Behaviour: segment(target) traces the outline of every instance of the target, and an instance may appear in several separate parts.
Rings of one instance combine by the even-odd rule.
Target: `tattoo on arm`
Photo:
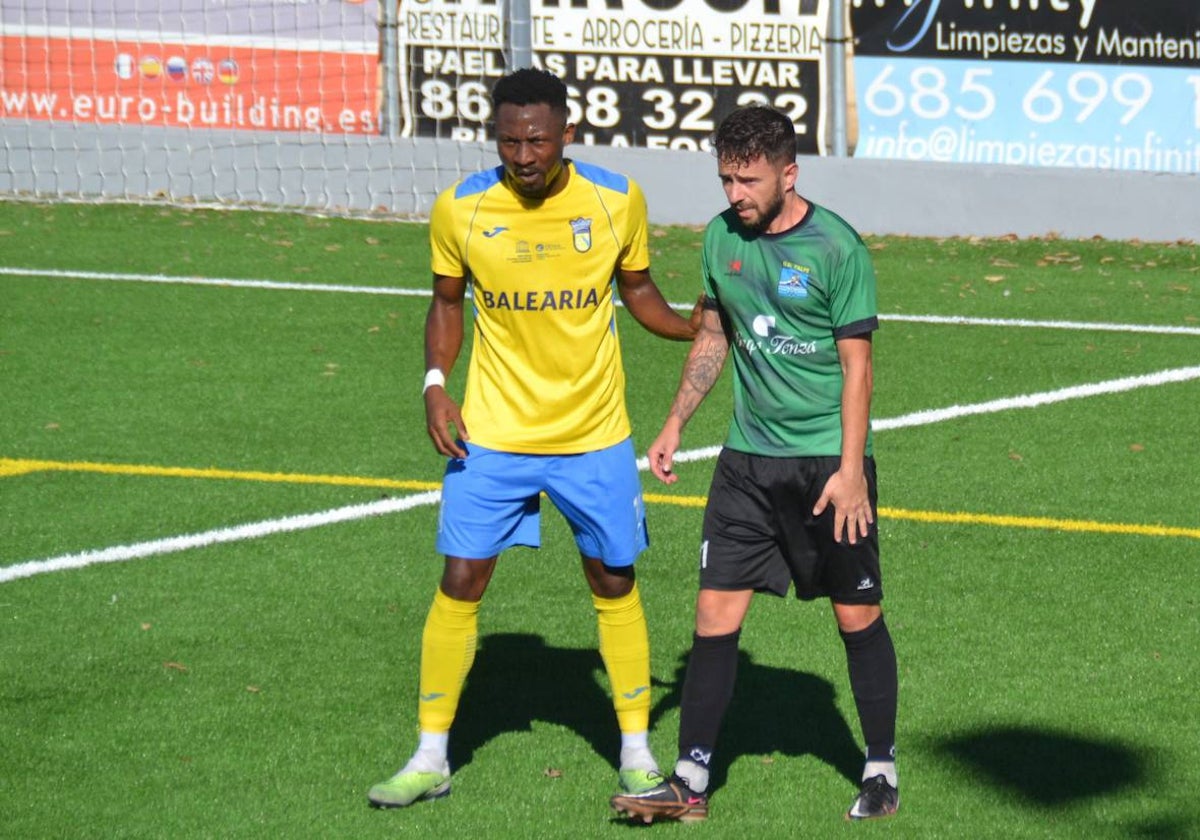
[[[728,344],[722,331],[702,327],[693,345],[683,371],[679,388],[668,415],[678,418],[681,424],[685,425],[720,376],[728,350]]]

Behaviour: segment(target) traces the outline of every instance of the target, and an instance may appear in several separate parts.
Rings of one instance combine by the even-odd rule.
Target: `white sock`
[[[621,733],[620,769],[634,769],[650,771],[658,771],[658,765],[649,748],[648,741],[648,733],[644,731],[637,733]]]
[[[863,769],[862,782],[879,775],[883,775],[890,786],[898,789],[898,775],[894,761],[867,761]]]
[[[448,774],[449,770],[447,757],[449,733],[433,733],[421,731],[417,750],[403,769],[404,772],[412,771],[421,772],[439,772]]]
[[[709,769],[691,760],[680,760],[675,765],[674,774],[685,782],[690,789],[697,793],[705,792],[709,783]]]

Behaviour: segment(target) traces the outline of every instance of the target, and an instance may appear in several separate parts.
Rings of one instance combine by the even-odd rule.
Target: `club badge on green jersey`
[[[785,298],[804,298],[808,296],[808,287],[811,277],[809,269],[805,267],[789,265],[785,263],[780,272],[778,287],[779,296]]]

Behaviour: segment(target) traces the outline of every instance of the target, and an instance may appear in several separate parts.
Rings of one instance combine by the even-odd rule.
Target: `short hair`
[[[545,70],[532,68],[521,68],[499,79],[494,85],[491,96],[494,113],[502,104],[522,105],[541,104],[549,105],[551,109],[562,114],[565,119],[568,113],[566,84],[553,74]]]
[[[797,143],[795,128],[790,118],[774,108],[763,105],[748,105],[737,109],[723,119],[713,137],[713,144],[719,161],[745,164],[762,157],[775,164],[795,162]]]

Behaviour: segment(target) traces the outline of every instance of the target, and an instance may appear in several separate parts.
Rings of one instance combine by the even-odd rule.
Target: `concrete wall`
[[[324,137],[258,132],[237,133],[0,122],[0,196],[93,197],[296,207],[333,212],[380,213],[423,218],[437,193],[465,172],[494,165],[498,159],[489,145],[371,137]],[[801,157],[799,191],[839,213],[863,233],[929,236],[1047,236],[1158,241],[1200,240],[1200,176]],[[713,156],[705,153],[572,146],[568,155],[621,171],[642,184],[654,223],[700,225],[725,206]]]

